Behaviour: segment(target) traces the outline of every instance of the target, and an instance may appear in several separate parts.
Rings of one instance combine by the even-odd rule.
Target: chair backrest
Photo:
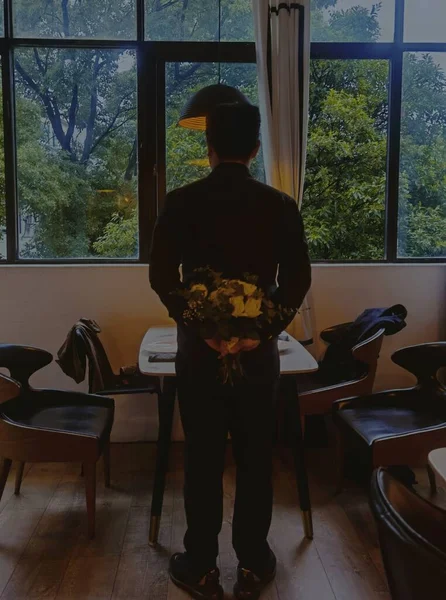
[[[95,393],[107,389],[112,389],[114,386],[114,374],[106,353],[104,348],[96,332],[90,327],[85,327],[81,321],[75,325],[75,334],[80,343],[83,345],[88,362],[89,393]]]
[[[377,521],[379,538],[392,600],[418,600],[422,598],[433,599],[443,597],[446,589],[446,511],[441,510],[419,496],[393,477],[383,469],[379,469],[373,474],[370,501],[372,510]]]
[[[4,375],[0,374],[0,404],[2,404],[18,397],[21,392],[21,388],[18,382]]]
[[[446,389],[439,378],[439,371],[446,366],[446,342],[436,342],[412,346],[400,349],[391,356],[394,363],[402,367],[414,375],[418,380],[417,388],[432,397],[446,398]]]
[[[6,368],[9,372],[12,378],[18,381],[24,389],[29,388],[29,379],[32,374],[51,363],[53,359],[51,353],[41,349],[27,346],[7,344],[0,344],[0,368]]]
[[[352,353],[355,359],[358,360],[367,365],[371,368],[376,367],[379,357],[385,332],[385,329],[381,329],[367,339],[357,345],[352,349]]]
[[[355,360],[367,366],[367,372],[362,381],[361,394],[368,394],[372,393],[377,369],[378,361],[382,345],[385,332],[384,328],[376,332],[376,333],[353,348],[352,353]]]

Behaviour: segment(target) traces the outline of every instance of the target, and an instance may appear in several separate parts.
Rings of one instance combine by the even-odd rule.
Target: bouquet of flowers
[[[260,332],[277,317],[291,316],[294,311],[274,304],[258,285],[258,277],[250,274],[244,274],[242,279],[228,279],[208,267],[194,271],[193,283],[185,289],[178,292],[187,301],[187,307],[183,314],[183,318],[186,323],[193,322],[199,324],[200,334],[204,339],[216,337],[225,343],[229,352],[236,347],[241,340],[260,340]],[[239,353],[222,356],[221,378],[223,383],[233,384],[236,377],[243,377],[243,371]]]

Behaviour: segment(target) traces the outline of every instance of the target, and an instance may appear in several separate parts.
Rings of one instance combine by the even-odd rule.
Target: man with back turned
[[[208,117],[206,132],[211,173],[208,177],[169,193],[155,227],[150,262],[150,283],[178,325],[178,353],[176,363],[179,405],[185,436],[185,485],[184,492],[187,529],[184,540],[185,552],[173,555],[170,562],[170,575],[173,581],[196,598],[218,600],[223,596],[216,564],[218,553],[218,536],[222,523],[223,498],[222,477],[224,468],[226,440],[230,432],[237,471],[233,526],[233,544],[239,563],[234,593],[238,599],[257,599],[263,587],[275,577],[276,559],[267,542],[272,513],[272,452],[274,421],[274,403],[280,372],[277,336],[289,323],[309,290],[311,279],[311,269],[301,216],[294,199],[253,179],[248,168],[259,150],[260,115],[257,107],[247,104],[219,105]],[[228,278],[240,279],[246,273],[258,275],[258,284],[275,303],[291,310],[284,318],[277,318],[267,330],[260,331],[260,341],[243,340],[230,352],[240,352],[245,376],[232,386],[222,384],[218,376],[220,355],[228,352],[228,346],[217,337],[205,339],[200,337],[199,328],[184,322],[185,300],[175,292],[190,284],[196,268],[208,267]]]

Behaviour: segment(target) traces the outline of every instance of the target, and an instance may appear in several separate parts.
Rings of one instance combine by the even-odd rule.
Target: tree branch
[[[77,109],[78,107],[78,85],[76,82],[73,87],[72,95],[72,99],[68,114],[68,124],[67,131],[65,137],[65,144],[66,148],[71,152],[71,142],[75,127]]]
[[[16,67],[18,72],[22,78],[41,100],[45,107],[47,115],[52,127],[54,133],[62,149],[67,150],[71,153],[71,149],[65,147],[65,136],[62,125],[60,113],[56,101],[52,100],[47,89],[45,92],[41,91],[40,87],[24,69],[18,60],[16,60]]]
[[[33,51],[36,63],[41,74],[44,75],[45,73],[45,67],[44,67],[37,49],[35,47]]]
[[[132,147],[131,151],[129,156],[128,163],[125,173],[124,178],[126,181],[130,181],[135,174],[136,176],[137,153],[137,140],[135,137]]]
[[[183,0],[170,0],[164,4],[162,4],[161,0],[156,0],[155,5],[155,12],[160,12],[165,9],[180,3]]]
[[[92,89],[90,99],[90,113],[87,121],[86,134],[82,156],[81,161],[83,164],[87,161],[92,151],[94,127],[96,119],[97,113],[98,92],[97,87],[97,80],[100,69],[99,58],[99,53],[97,53],[95,57],[92,80]]]
[[[61,0],[61,5],[63,20],[63,31],[64,35],[66,38],[70,37],[69,17],[68,6],[68,0]]]
[[[121,122],[115,127],[114,126],[115,122],[122,112],[118,112],[104,131],[97,139],[92,146],[90,152],[90,156],[99,145],[106,137],[120,128],[132,119],[132,117],[129,117]]]

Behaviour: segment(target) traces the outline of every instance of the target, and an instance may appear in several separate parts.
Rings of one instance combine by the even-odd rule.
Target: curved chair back
[[[378,526],[378,532],[389,586],[393,600],[419,600],[423,598],[433,599],[443,597],[446,586],[446,512],[436,507],[402,484],[383,469],[379,469],[373,474],[370,503]]]
[[[439,379],[438,376],[439,371],[446,366],[446,342],[436,342],[417,345],[403,348],[399,350],[392,355],[393,362],[410,372],[416,377],[418,382],[417,387],[431,397],[438,397],[442,399],[446,398],[446,389]]]
[[[0,374],[0,404],[2,404],[16,398],[20,395],[21,390],[20,386],[18,382],[4,375]]]
[[[52,362],[53,356],[47,351],[37,348],[19,345],[7,344],[0,344],[0,368],[6,368],[9,372],[12,378],[19,382],[24,389],[29,388],[29,379],[34,373]]]
[[[377,369],[378,361],[382,345],[385,332],[382,328],[369,338],[355,346],[352,350],[353,358],[367,366],[367,374],[362,380],[362,385],[361,394],[368,394],[372,393]]]

